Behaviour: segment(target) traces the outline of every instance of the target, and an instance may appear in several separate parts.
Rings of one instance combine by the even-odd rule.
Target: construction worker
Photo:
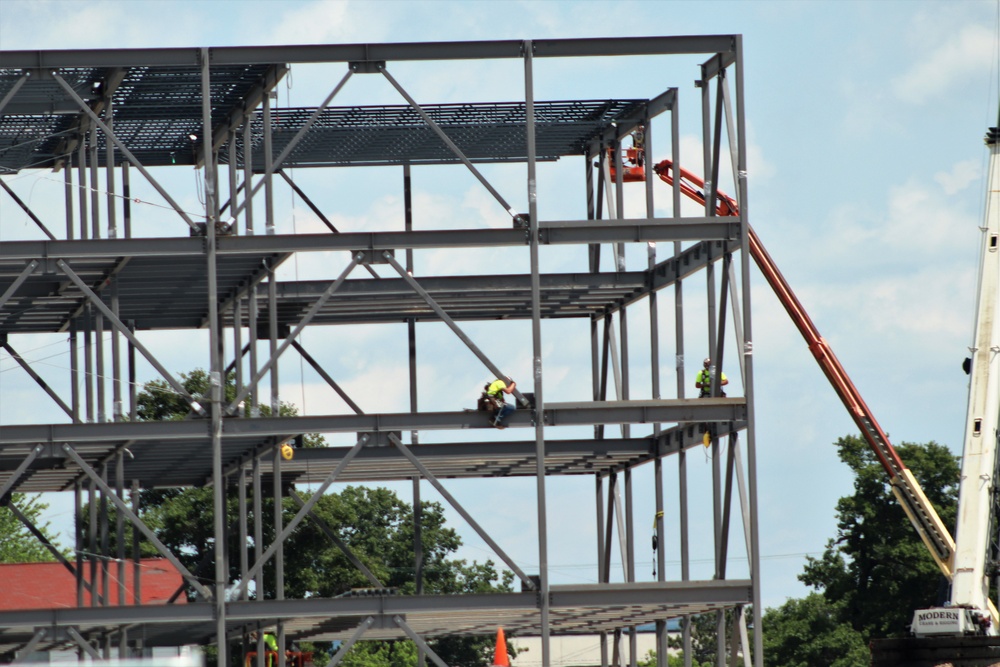
[[[696,376],[695,386],[700,390],[699,398],[710,397],[712,393],[712,379],[714,375],[714,370],[711,366],[711,358],[705,358],[703,364],[704,368]],[[724,386],[728,384],[728,380],[725,374],[720,371],[719,375],[720,379],[720,386]],[[725,396],[725,392],[720,392],[719,396]]]
[[[516,386],[516,382],[509,377],[505,380],[497,379],[490,383],[486,387],[486,392],[490,398],[494,401],[497,406],[497,410],[492,425],[499,429],[505,429],[504,419],[516,409],[516,405],[506,402],[504,394],[512,394]]]
[[[278,645],[276,637],[273,633],[265,631],[263,636],[264,642],[264,653],[266,657],[266,663],[268,667],[275,667],[278,650]],[[252,642],[256,643],[258,639],[258,633],[255,631],[250,634],[250,638]]]

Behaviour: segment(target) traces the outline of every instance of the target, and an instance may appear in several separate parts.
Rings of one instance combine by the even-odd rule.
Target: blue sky
[[[132,1],[0,0],[0,49],[208,46],[341,42],[422,41],[738,33],[744,35],[751,223],[894,442],[936,440],[959,454],[968,387],[959,365],[971,343],[979,234],[985,196],[985,129],[997,122],[997,3],[992,1],[911,2],[516,2]],[[851,491],[851,479],[831,443],[856,429],[775,298],[753,268],[754,341],[764,603],[769,607],[806,592],[795,579],[807,554],[817,555],[834,532],[833,504]],[[650,68],[622,58],[612,63],[538,64],[537,98],[649,96],[678,85],[682,99],[695,100],[693,60]],[[325,360],[366,411],[405,404],[405,359],[352,354],[364,340],[406,351],[402,330],[361,328],[336,333],[336,346],[308,331],[306,346],[324,348]],[[593,480],[552,480],[549,485],[550,560],[554,583],[593,581]],[[504,480],[493,483],[456,482],[449,487],[527,571],[536,561],[532,481]],[[519,64],[458,63],[432,71],[401,65],[391,69],[419,101],[512,100],[523,94]],[[317,173],[297,175],[311,193],[325,188],[338,229],[377,229],[400,217],[399,171],[375,170],[328,183]],[[461,169],[415,170],[417,222],[502,224],[502,211]],[[464,359],[465,352],[444,329],[429,327],[420,351],[429,378],[420,395],[444,410],[471,403],[486,371],[469,364],[441,365],[436,358]],[[546,400],[574,400],[589,383],[588,342],[580,324],[554,324],[545,330]],[[0,356],[0,424],[59,419],[38,409],[40,395],[5,356]],[[579,164],[547,166],[540,174],[542,216],[580,218]],[[307,105],[319,103],[341,75],[302,67],[281,87],[278,104]],[[479,274],[485,262],[511,272],[527,269],[525,255],[423,254],[417,264]],[[320,380],[297,375],[297,361],[283,373],[283,396],[312,414],[332,411]],[[511,322],[496,353],[514,377],[530,377],[530,329]],[[61,202],[61,175],[23,174],[7,182],[42,211]],[[649,577],[650,470],[636,472],[637,506],[643,508],[636,540],[640,576]],[[338,102],[400,103],[381,82],[355,77]],[[705,356],[696,321],[705,283],[692,280],[687,292],[693,331],[686,340],[690,360]],[[515,203],[523,198],[523,166],[491,168],[489,176]],[[2,197],[0,241],[38,236]],[[694,510],[694,559],[709,557],[708,494]],[[319,229],[307,208],[293,202],[279,214],[279,232]],[[288,278],[322,274],[324,259],[307,257],[285,270]],[[159,336],[168,367],[178,371],[206,363],[177,353]],[[548,270],[582,270],[581,258],[549,253],[542,260]],[[692,487],[703,485],[711,468],[699,451],[692,457]],[[482,560],[489,554],[473,533],[461,555]],[[646,370],[635,356],[633,397],[643,397]],[[669,341],[664,340],[663,387],[674,383]],[[675,514],[674,473],[667,472],[667,515]],[[39,338],[35,359],[64,350]],[[164,233],[152,211],[141,234]],[[53,523],[65,522],[64,501],[54,498]],[[169,177],[190,190],[195,177],[187,172]],[[710,577],[710,564],[695,564],[692,575]],[[48,360],[55,381],[62,360]],[[686,133],[681,142],[689,150],[696,140]],[[629,324],[638,333],[643,314]],[[199,207],[194,192],[184,204]],[[674,539],[667,560],[677,560]]]

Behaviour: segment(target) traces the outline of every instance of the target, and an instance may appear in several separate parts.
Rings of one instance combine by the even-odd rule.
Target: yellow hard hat
[[[293,459],[294,455],[294,450],[290,444],[286,443],[281,446],[281,454],[284,459],[289,461]]]

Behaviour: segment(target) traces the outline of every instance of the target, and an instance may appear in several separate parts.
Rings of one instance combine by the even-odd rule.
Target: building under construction
[[[426,640],[448,635],[539,635],[542,664],[548,665],[550,636],[600,635],[604,664],[635,662],[628,628],[655,622],[664,665],[667,621],[716,612],[720,630],[718,653],[733,663],[763,666],[759,637],[747,638],[761,614],[753,414],[753,370],[742,48],[740,35],[709,36],[344,45],[0,52],[0,198],[9,214],[0,223],[0,338],[8,367],[28,381],[52,417],[40,423],[0,420],[0,499],[15,493],[73,493],[78,514],[72,570],[81,603],[71,608],[0,612],[0,660],[18,662],[33,652],[72,649],[88,660],[130,656],[141,646],[217,645],[221,665],[239,659],[252,631],[273,630],[282,642],[412,639],[427,658],[442,664]],[[516,577],[515,593],[391,595],[373,575],[366,595],[289,600],[283,592],[283,539],[309,524],[315,497],[343,483],[411,482],[417,506],[422,492],[443,499]],[[215,556],[207,578],[191,572],[141,521],[135,499],[140,489],[212,488]],[[480,479],[484,488],[514,477],[533,479],[535,516],[524,517],[538,550],[526,568],[447,487],[452,479]],[[592,494],[574,507],[574,520],[592,526],[595,584],[552,582],[546,484],[559,475],[593,478]],[[127,568],[125,522],[183,574],[192,597],[188,604],[141,604],[108,591],[106,568]],[[386,357],[401,371],[404,405],[380,399],[377,385],[358,398],[317,349],[327,335],[358,357]],[[347,202],[329,198],[323,183],[374,175],[399,203],[398,215],[358,224],[352,207],[372,205],[363,187]],[[420,207],[433,198],[414,196],[419,182],[479,193],[490,213],[464,220]],[[305,367],[337,401],[313,401],[296,416],[280,416],[283,373]],[[136,386],[153,379],[179,396],[190,414],[180,421],[140,420]],[[711,508],[712,573],[700,578],[690,574],[691,505]],[[516,379],[506,431],[494,430],[490,412],[475,405],[484,378]],[[177,375],[186,369],[163,333],[198,344],[211,389],[192,396]],[[292,519],[277,513],[266,529],[279,537],[264,545],[260,495],[289,496],[297,484],[301,509]],[[637,572],[636,526],[655,516],[655,575]],[[310,107],[278,104],[292,74],[326,87]],[[59,183],[60,202],[19,196],[16,180],[34,172]],[[470,400],[441,401],[426,376],[464,377],[471,368]],[[32,360],[30,340],[62,336],[67,362],[59,369]],[[574,351],[572,399],[546,370],[553,349]],[[710,458],[711,482],[703,493],[688,488],[688,450]],[[496,100],[455,99],[467,78],[497,76]],[[620,63],[651,74],[630,94],[601,74]],[[651,507],[635,507],[632,473],[647,469],[655,481]],[[596,73],[573,79],[574,98],[544,96],[558,70]],[[293,196],[322,229],[290,229],[283,206]],[[692,382],[707,350],[713,387],[700,397]],[[229,526],[223,509],[232,498],[254,525]],[[387,327],[399,332],[397,350],[365,342]],[[274,575],[275,599],[255,599],[266,566]],[[413,528],[416,589],[420,592],[420,523]],[[458,78],[455,87],[423,85],[424,74]],[[328,446],[301,448],[307,434],[322,434]],[[667,544],[678,556],[678,577],[666,563]],[[225,549],[227,531],[238,531],[238,552]],[[682,135],[698,139],[698,149],[682,154]],[[521,371],[510,370],[513,351],[529,360]],[[720,392],[723,366],[731,383]]]

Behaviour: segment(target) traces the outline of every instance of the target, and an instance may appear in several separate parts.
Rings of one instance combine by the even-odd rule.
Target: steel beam
[[[211,63],[216,66],[267,63],[308,63],[493,59],[523,59],[523,40],[499,40],[405,43],[362,43],[352,44],[215,47],[210,49]],[[535,58],[704,54],[725,54],[720,63],[738,62],[739,35],[724,35],[558,39],[532,40]],[[0,52],[0,67],[29,70],[87,66],[98,67],[161,67],[174,66],[199,67],[198,50],[189,48],[132,48],[128,49],[72,49],[53,51],[24,50]]]

